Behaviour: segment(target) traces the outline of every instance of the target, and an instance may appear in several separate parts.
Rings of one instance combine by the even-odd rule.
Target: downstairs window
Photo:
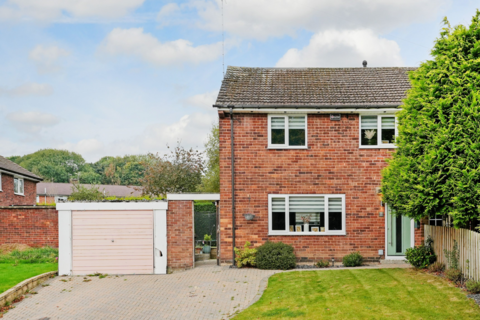
[[[269,234],[274,235],[345,235],[345,195],[269,195]]]

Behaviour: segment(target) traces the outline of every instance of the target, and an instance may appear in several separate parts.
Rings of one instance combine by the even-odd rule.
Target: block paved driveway
[[[43,319],[101,319],[227,319],[236,312],[245,308],[260,295],[259,288],[262,293],[268,277],[277,272],[254,269],[230,269],[226,266],[215,266],[209,265],[196,268],[192,270],[166,275],[145,275],[111,276],[101,279],[97,277],[86,277],[92,281],[84,282],[84,276],[62,277],[56,277],[45,282],[48,286],[39,286],[33,290],[39,294],[29,295],[13,309],[4,315],[4,319],[30,319],[34,320]]]

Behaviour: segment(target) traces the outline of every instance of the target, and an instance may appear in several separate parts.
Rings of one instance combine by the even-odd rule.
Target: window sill
[[[362,146],[362,145],[358,147],[361,149],[394,149],[398,147],[394,145],[385,145],[369,146]]]
[[[22,196],[26,196],[24,194],[16,193],[14,193],[14,195]]]
[[[267,149],[308,149],[308,146],[268,146]]]
[[[339,232],[294,232],[274,233],[270,232],[269,231],[268,236],[345,236],[347,232],[341,231],[337,231]]]

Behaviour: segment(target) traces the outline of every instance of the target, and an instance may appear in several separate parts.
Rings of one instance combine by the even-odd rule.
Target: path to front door
[[[411,219],[407,217],[402,216],[398,216],[392,215],[392,211],[388,205],[386,207],[387,211],[386,218],[386,244],[387,252],[386,259],[402,259],[405,255],[406,250],[414,245],[413,234],[413,223]]]

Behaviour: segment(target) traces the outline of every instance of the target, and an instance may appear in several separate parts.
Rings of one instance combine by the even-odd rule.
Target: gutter
[[[28,180],[36,182],[40,182],[43,181],[43,178],[37,178],[28,176],[24,174],[22,174],[12,171],[2,168],[1,170],[0,168],[0,173],[5,173],[5,174],[14,176]]]
[[[230,132],[231,144],[231,184],[232,196],[231,194],[232,202],[232,265],[235,265],[235,228],[236,224],[235,217],[235,183],[234,160],[234,131],[233,110],[233,106],[230,106],[229,110],[230,114],[230,124],[231,128]]]
[[[401,110],[401,108],[392,106],[387,108],[383,107],[357,108],[287,108],[283,107],[279,108],[272,107],[268,108],[263,107],[263,108],[258,107],[258,108],[251,107],[239,108],[235,108],[235,113],[277,113],[291,113],[314,114],[326,114],[331,113],[354,114],[366,114],[370,113],[374,114],[383,113],[393,113],[397,112]],[[231,109],[217,105],[218,111],[228,111]]]

